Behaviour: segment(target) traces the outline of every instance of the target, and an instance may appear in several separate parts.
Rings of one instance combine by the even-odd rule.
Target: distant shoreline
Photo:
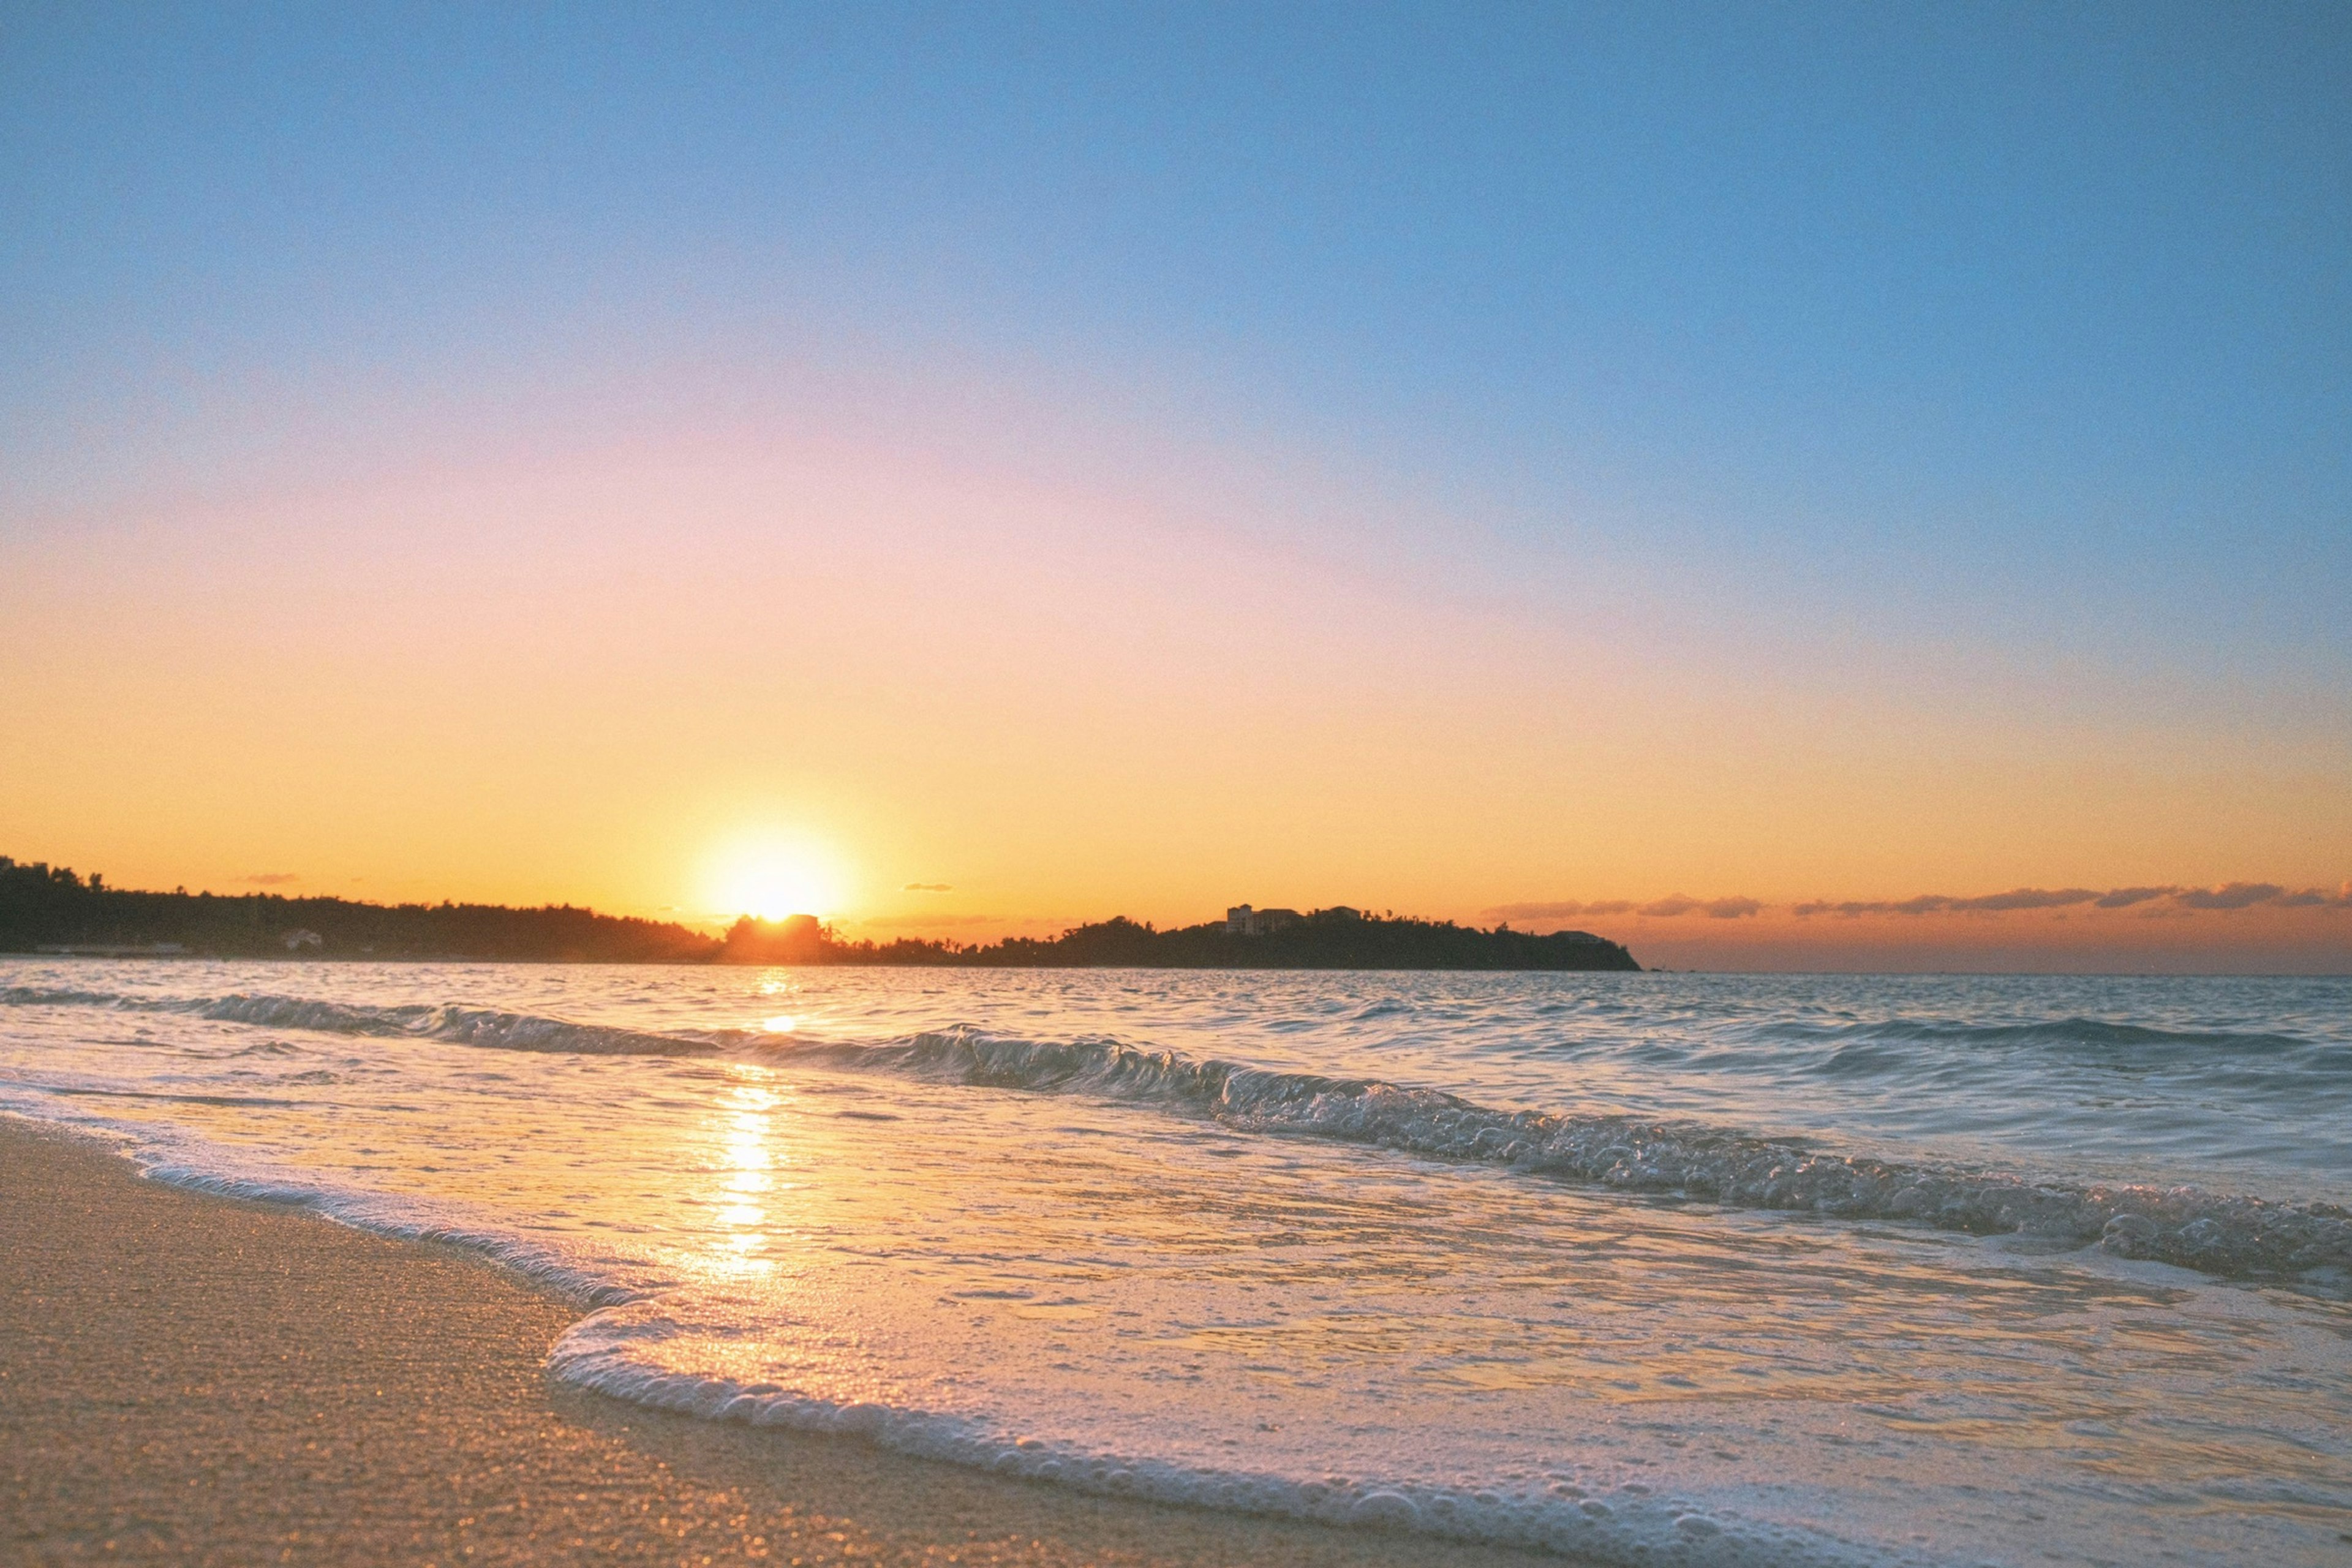
[[[0,952],[48,957],[290,959],[359,962],[509,962],[971,968],[1104,968],[1406,972],[1639,972],[1642,967],[1621,944],[1584,931],[1530,932],[1366,913],[1344,907],[1307,911],[1238,910],[1226,920],[1165,931],[1122,917],[1080,925],[1051,939],[1015,937],[983,945],[901,938],[886,943],[845,941],[812,915],[771,921],[744,917],[719,937],[674,923],[612,916],[566,905],[529,909],[459,903],[384,905],[329,897],[119,889],[64,868],[0,858]]]
[[[127,952],[116,954],[0,949],[0,960],[49,959],[95,963],[236,963],[296,966],[307,964],[542,964],[551,966],[588,966],[702,968],[719,963],[740,967],[803,968],[921,968],[1006,971],[1129,970],[1151,973],[1609,973],[1649,974],[1713,973],[1708,971],[1676,971],[1638,964],[1598,966],[1540,965],[1233,963],[1229,964],[1129,963],[1081,962],[1005,963],[826,961],[806,963],[736,960],[503,956],[457,952],[320,954],[184,952]],[[1759,973],[1874,973],[1878,972],[1772,972]],[[1948,972],[1972,975],[1980,972]]]

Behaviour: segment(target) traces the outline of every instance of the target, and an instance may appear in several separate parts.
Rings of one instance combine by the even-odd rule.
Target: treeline
[[[1532,933],[1333,910],[1313,911],[1279,929],[1245,936],[1219,921],[1164,931],[1121,917],[1080,926],[1051,939],[1011,938],[987,945],[915,940],[849,942],[809,915],[766,922],[745,917],[718,939],[674,923],[604,915],[567,905],[529,909],[458,903],[382,905],[327,897],[140,891],[108,888],[100,876],[0,857],[0,952],[73,951],[182,952],[196,956],[637,963],[711,963],[999,968],[1091,967],[1444,970],[1639,970],[1624,947],[1584,932]]]
[[[1084,925],[1050,939],[1011,938],[982,946],[905,939],[885,943],[843,942],[809,916],[775,923],[740,920],[725,938],[723,957],[730,962],[876,965],[941,965],[987,968],[1065,967],[1425,970],[1639,971],[1640,966],[1624,947],[1587,932],[1535,933],[1404,918],[1368,916],[1348,910],[1314,910],[1284,928],[1255,934],[1232,931],[1223,921],[1164,931],[1121,917]]]
[[[32,952],[44,948],[182,948],[194,954],[222,957],[307,956],[392,959],[450,958],[625,963],[706,962],[718,955],[720,943],[683,925],[604,915],[571,905],[530,909],[458,903],[382,905],[328,897],[137,891],[110,889],[97,873],[82,879],[70,869],[0,858],[0,951]]]

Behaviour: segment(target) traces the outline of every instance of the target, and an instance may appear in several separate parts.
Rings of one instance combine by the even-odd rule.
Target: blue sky
[[[1210,419],[1408,465],[1438,484],[1512,498],[1537,529],[1561,490],[1667,499],[1677,548],[1759,536],[1824,548],[1907,538],[1950,552],[2042,553],[2054,532],[2241,580],[2267,551],[2343,565],[2352,305],[2352,24],[2339,6],[945,8],[74,7],[12,6],[5,53],[9,444],[38,443],[58,405],[124,395],[154,353],[196,363],[433,373],[454,350],[571,353],[612,317],[688,336],[772,310],[851,320],[874,335],[1053,364],[1107,365]]]

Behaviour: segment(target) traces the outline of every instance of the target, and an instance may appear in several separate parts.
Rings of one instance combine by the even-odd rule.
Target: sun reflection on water
[[[740,1278],[772,1273],[777,1261],[768,1254],[771,1238],[768,1205],[775,1194],[790,1185],[779,1184],[772,1173],[776,1165],[789,1162],[790,1155],[776,1149],[775,1113],[783,1097],[763,1084],[765,1069],[740,1064],[730,1070],[740,1080],[721,1096],[718,1131],[719,1191],[713,1199],[713,1220],[719,1233],[710,1260],[719,1273]]]

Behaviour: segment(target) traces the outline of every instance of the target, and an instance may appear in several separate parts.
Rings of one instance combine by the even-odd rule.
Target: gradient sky
[[[552,901],[705,920],[771,897],[819,904],[856,933],[990,936],[1108,915],[1191,921],[1242,899],[1601,929],[1655,963],[2352,969],[2352,14],[2341,5],[134,7],[0,5],[0,852],[104,870],[118,884]]]

